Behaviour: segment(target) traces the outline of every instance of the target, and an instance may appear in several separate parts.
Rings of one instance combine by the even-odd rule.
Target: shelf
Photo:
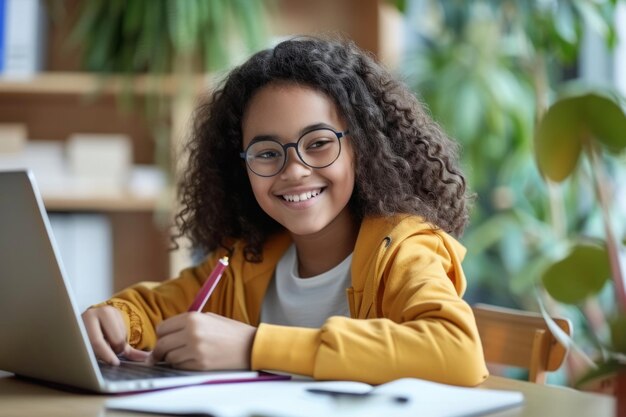
[[[86,211],[109,212],[150,212],[156,210],[159,205],[158,199],[151,197],[143,197],[128,194],[116,196],[77,196],[45,195],[43,196],[45,208],[49,211],[66,211],[79,212]]]
[[[136,76],[132,81],[121,75],[106,76],[83,72],[43,72],[32,77],[21,79],[12,79],[0,78],[0,93],[33,94],[76,94],[81,95],[85,94],[102,93],[113,94],[128,91],[128,83],[131,82],[132,91],[137,94],[143,94],[156,91],[172,96],[180,92],[182,88],[188,85],[179,77],[169,75],[162,77],[147,75]],[[214,76],[208,75],[196,75],[189,85],[194,92],[203,91],[211,85]]]

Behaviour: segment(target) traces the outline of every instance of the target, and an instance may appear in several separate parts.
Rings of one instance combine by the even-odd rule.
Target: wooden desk
[[[106,410],[104,406],[107,396],[90,395],[69,393],[19,379],[0,371],[0,417],[62,416],[67,417],[131,417],[145,417],[147,414],[140,414]],[[612,397],[581,392],[568,388],[540,385],[498,377],[491,377],[481,386],[485,388],[523,391],[526,401],[524,406],[488,415],[492,417],[534,417],[538,416],[563,417],[615,417],[615,402]]]

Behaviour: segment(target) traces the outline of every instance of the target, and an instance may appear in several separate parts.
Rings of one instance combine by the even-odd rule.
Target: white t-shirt
[[[299,278],[298,273],[297,252],[294,244],[292,244],[277,264],[274,276],[268,287],[261,310],[261,322],[280,325],[315,328],[319,328],[330,316],[344,316],[349,317],[349,308],[345,290],[351,286],[350,270],[352,253],[338,265],[330,270],[319,275],[307,278]]]

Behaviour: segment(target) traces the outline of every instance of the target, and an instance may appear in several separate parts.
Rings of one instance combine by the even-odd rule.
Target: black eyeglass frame
[[[323,169],[333,164],[338,159],[341,154],[342,147],[341,144],[341,139],[349,134],[349,130],[337,131],[329,127],[322,127],[314,129],[305,132],[298,138],[296,142],[291,142],[283,144],[274,139],[265,139],[262,141],[268,141],[277,143],[283,150],[283,162],[282,164],[275,174],[269,175],[263,175],[258,173],[251,168],[248,162],[247,153],[251,146],[258,142],[254,142],[250,143],[245,150],[238,155],[245,161],[247,167],[256,175],[263,177],[272,177],[278,175],[285,167],[287,160],[287,154],[290,147],[294,148],[298,157],[303,164],[314,169]],[[322,130],[326,130],[334,133],[339,143],[339,151],[336,157],[328,164],[321,166],[313,166],[304,161],[298,149],[298,145],[303,138],[312,132],[319,131]]]

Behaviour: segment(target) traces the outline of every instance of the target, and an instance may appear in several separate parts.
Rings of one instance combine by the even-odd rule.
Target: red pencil
[[[220,259],[211,273],[201,288],[188,310],[190,312],[195,311],[200,312],[203,308],[217,285],[225,269],[228,265],[228,257],[226,255]]]

